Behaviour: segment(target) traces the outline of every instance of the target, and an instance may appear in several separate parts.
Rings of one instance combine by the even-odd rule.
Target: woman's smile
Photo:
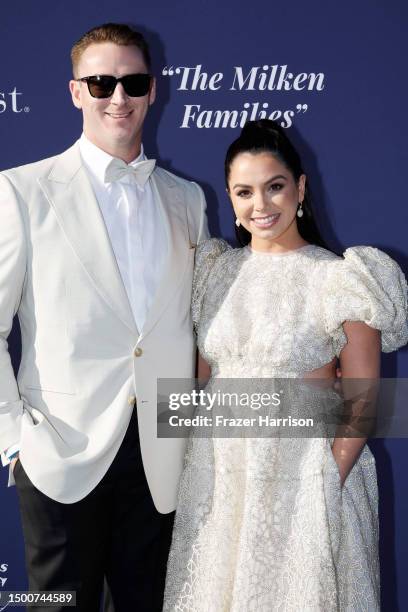
[[[268,216],[264,216],[254,217],[251,218],[251,222],[259,228],[263,228],[264,229],[269,228],[276,224],[279,220],[280,216],[280,213],[275,213]]]

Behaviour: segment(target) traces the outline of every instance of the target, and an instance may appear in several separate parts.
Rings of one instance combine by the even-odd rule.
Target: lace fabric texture
[[[169,560],[164,610],[184,612],[276,612],[321,611],[374,612],[379,610],[378,497],[374,458],[366,445],[342,488],[329,440],[324,438],[302,439],[221,438],[205,439],[192,436],[187,451]],[[192,312],[200,352],[211,366],[213,383],[219,378],[298,377],[331,361],[347,343],[341,323],[350,320],[363,321],[381,331],[383,351],[394,350],[408,341],[407,308],[407,283],[397,264],[384,253],[369,247],[350,248],[341,259],[322,248],[310,245],[281,255],[254,252],[247,248],[233,250],[223,240],[213,239],[198,245],[194,278]]]

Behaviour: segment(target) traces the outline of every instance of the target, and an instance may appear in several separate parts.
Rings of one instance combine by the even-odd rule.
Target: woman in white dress
[[[397,264],[383,252],[371,247],[348,248],[342,258],[325,249],[315,226],[308,197],[306,178],[298,155],[281,127],[273,121],[249,122],[228,150],[226,161],[227,190],[232,201],[242,248],[233,249],[222,240],[212,238],[197,247],[192,310],[200,356],[201,372],[211,370],[210,389],[218,379],[304,378],[335,379],[336,359],[340,359],[343,380],[379,378],[380,350],[393,351],[408,341],[406,280]],[[191,438],[186,456],[168,568],[164,609],[193,612],[345,612],[374,612],[380,609],[379,585],[377,491],[375,463],[364,437],[336,438]]]

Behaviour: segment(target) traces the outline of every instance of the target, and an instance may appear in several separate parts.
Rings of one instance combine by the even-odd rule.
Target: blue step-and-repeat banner
[[[73,107],[68,90],[71,45],[89,28],[108,21],[129,22],[141,30],[150,42],[159,94],[147,120],[144,141],[146,153],[169,170],[200,183],[207,195],[211,235],[233,239],[233,216],[223,181],[223,162],[226,149],[247,119],[271,117],[290,129],[291,136],[302,154],[325,239],[338,253],[351,245],[364,244],[379,247],[394,257],[408,274],[408,207],[407,48],[408,5],[402,0],[362,0],[352,3],[294,0],[279,2],[261,0],[239,3],[228,0],[196,0],[136,2],[129,0],[72,0],[64,2],[23,0],[2,2],[0,17],[0,170],[60,153],[81,135],[81,113]],[[408,443],[404,439],[375,440],[371,445],[377,461],[380,493],[382,593],[384,611],[408,610]],[[6,488],[7,473],[3,468],[0,475],[0,588],[19,591],[26,587],[22,536],[15,488]],[[402,350],[396,355],[383,356],[383,375],[391,377],[408,377],[408,351]],[[19,365],[18,331],[15,327],[9,341],[14,364]]]

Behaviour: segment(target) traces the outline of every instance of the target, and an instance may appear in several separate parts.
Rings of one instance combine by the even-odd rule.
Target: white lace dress
[[[302,439],[219,438],[203,439],[193,437],[190,441],[180,486],[179,500],[168,566],[164,610],[196,612],[374,612],[379,610],[379,588],[377,488],[374,458],[366,445],[342,488],[329,440],[324,438]],[[383,351],[393,351],[408,341],[407,312],[407,283],[398,265],[382,251],[368,247],[349,248],[342,259],[312,244],[282,255],[253,252],[250,248],[232,249],[223,240],[211,239],[198,246],[193,291],[193,318],[200,352],[211,366],[213,378],[296,377],[327,364],[340,352],[346,341],[342,326],[343,321],[360,320],[381,331]]]

